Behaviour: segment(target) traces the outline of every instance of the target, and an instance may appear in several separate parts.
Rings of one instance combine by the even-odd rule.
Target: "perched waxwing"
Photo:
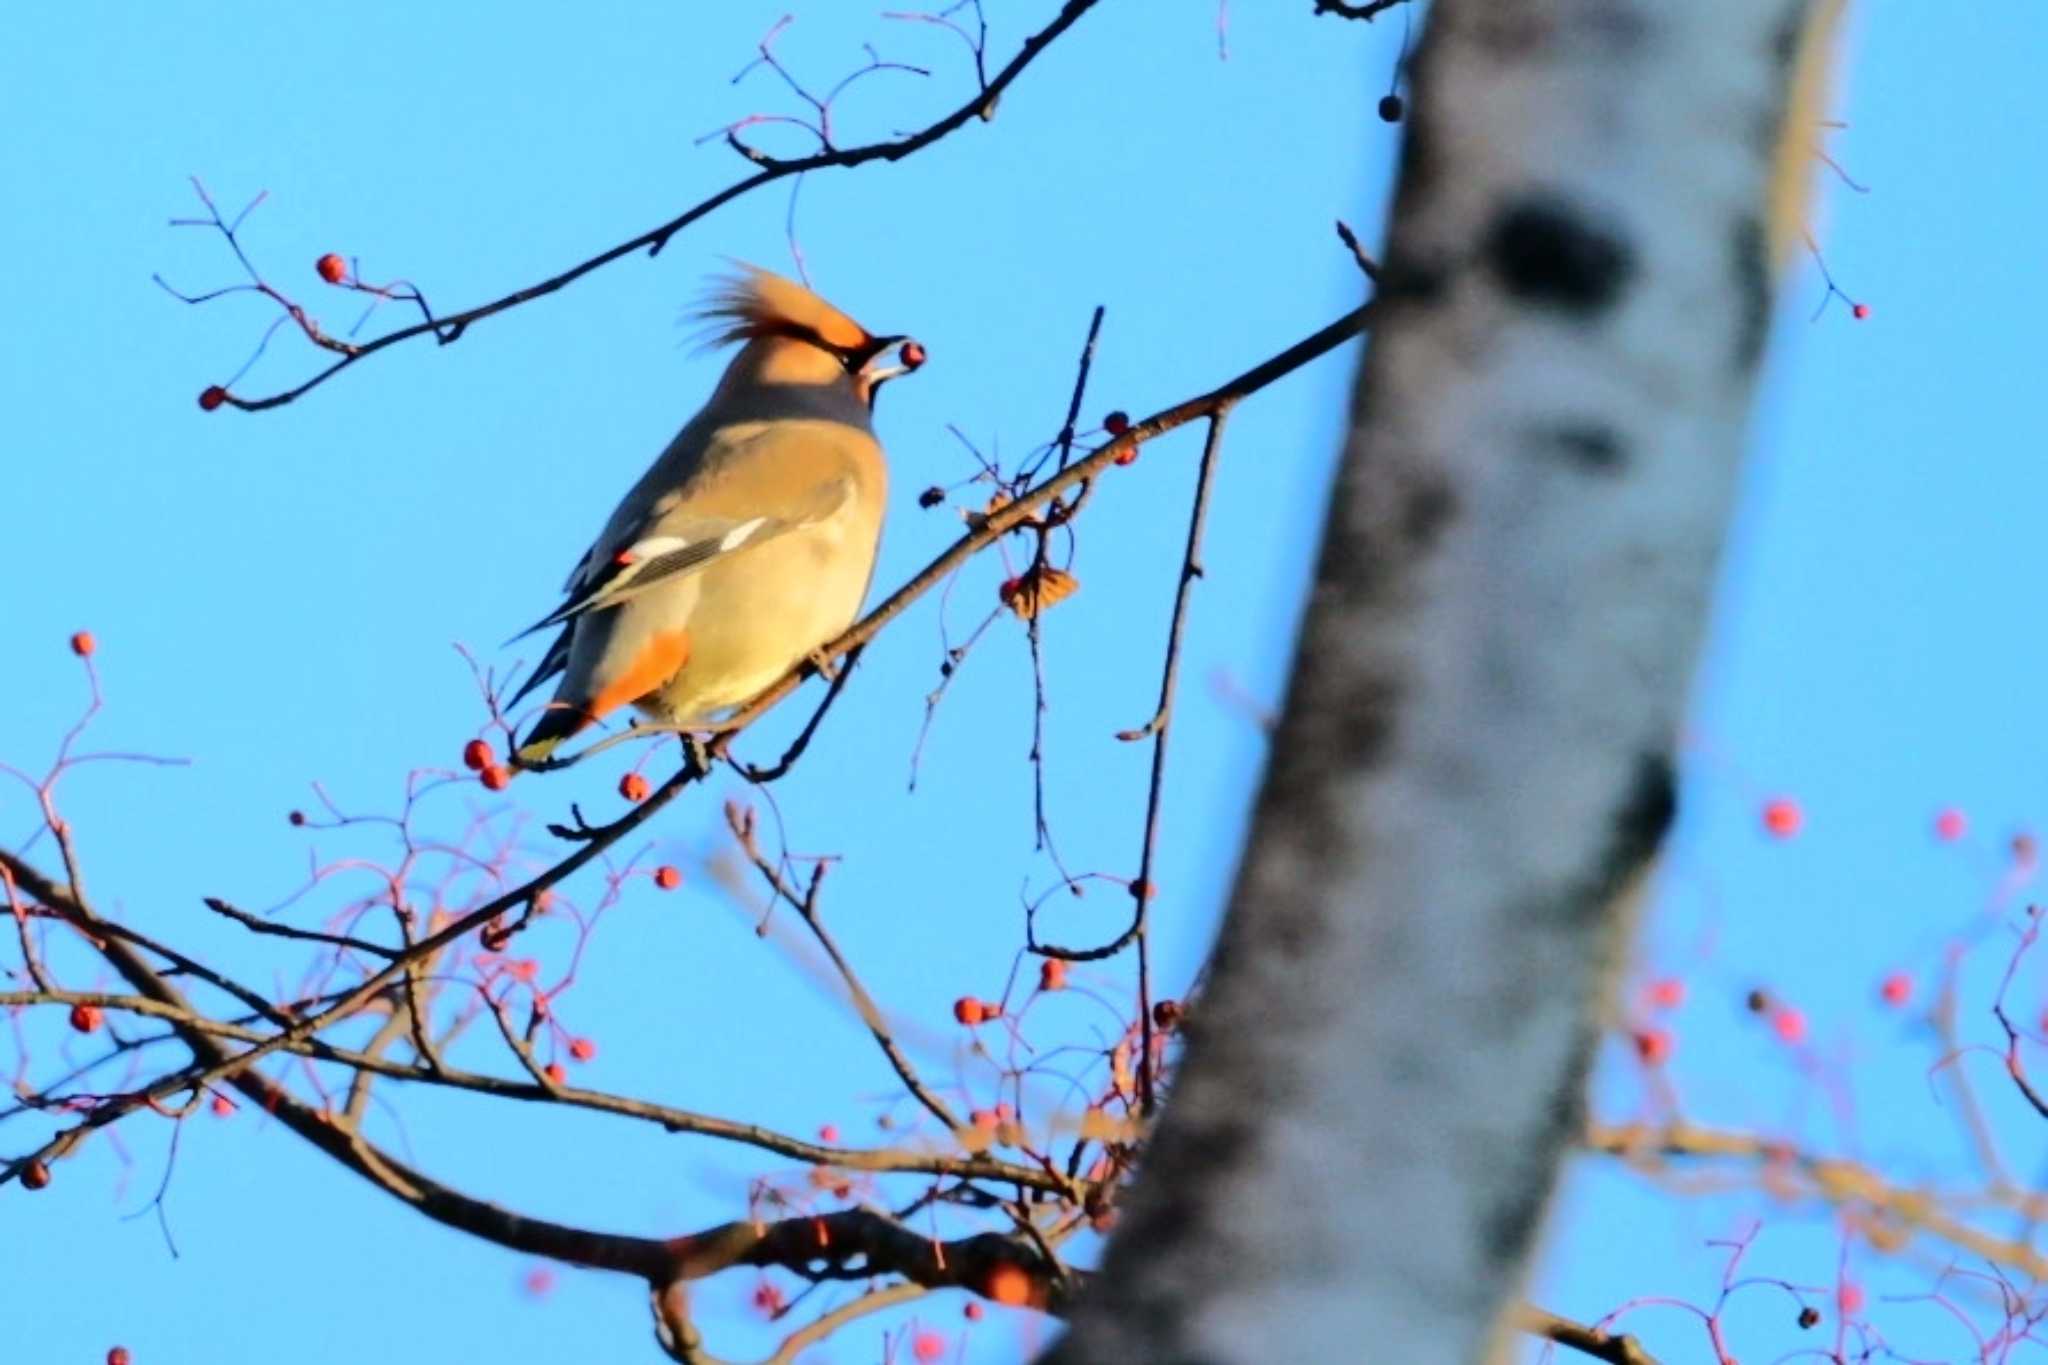
[[[512,756],[520,767],[538,763],[565,740],[628,704],[666,723],[703,723],[753,697],[855,621],[873,574],[884,511],[888,470],[870,418],[881,384],[924,363],[923,347],[904,336],[875,336],[821,298],[787,279],[749,267],[744,275],[722,283],[705,311],[717,343],[743,343],[705,407],[691,419],[623,499],[567,580],[567,601],[525,633],[560,625],[560,633],[511,703],[559,673],[556,697]]]

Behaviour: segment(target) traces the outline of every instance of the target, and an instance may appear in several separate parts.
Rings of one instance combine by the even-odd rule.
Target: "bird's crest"
[[[849,350],[861,347],[871,340],[869,332],[816,294],[790,280],[753,266],[741,265],[742,273],[718,280],[710,297],[698,315],[713,325],[706,344],[719,345],[773,335],[809,335],[833,349]]]

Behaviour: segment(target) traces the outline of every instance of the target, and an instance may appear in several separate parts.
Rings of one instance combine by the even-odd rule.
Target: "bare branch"
[[[399,956],[393,949],[352,936],[335,934],[278,923],[244,911],[217,897],[204,897],[203,902],[210,910],[241,925],[256,934],[331,945],[388,959]]]
[[[1820,1156],[1759,1135],[1676,1124],[1665,1127],[1642,1125],[1594,1126],[1583,1141],[1587,1150],[1627,1161],[1641,1169],[1654,1170],[1659,1162],[1672,1159],[1742,1161],[1758,1164],[1773,1177],[1772,1190],[1783,1198],[1810,1197],[1844,1209],[1859,1209],[1903,1228],[1916,1228],[1950,1245],[2026,1277],[2048,1279],[2048,1257],[2024,1242],[1993,1235],[1966,1223],[1924,1189],[1896,1187],[1875,1170],[1858,1162]]]
[[[1569,1320],[1532,1305],[1523,1305],[1517,1312],[1515,1324],[1520,1330],[1567,1347],[1589,1357],[1616,1365],[1659,1365],[1657,1359],[1641,1347],[1634,1337],[1626,1334],[1616,1335]]]
[[[1314,0],[1314,14],[1353,20],[1372,21],[1381,14],[1409,1],[1407,0]]]
[[[351,342],[348,352],[300,385],[254,400],[225,393],[223,401],[246,412],[262,411],[290,403],[358,362],[400,343],[428,334],[444,345],[460,339],[472,324],[551,294],[605,266],[643,249],[657,255],[678,232],[745,194],[779,180],[829,168],[851,168],[877,161],[895,162],[937,142],[977,118],[987,119],[1000,95],[1053,43],[1100,0],[1068,0],[1049,24],[1025,40],[1016,56],[968,100],[945,116],[909,136],[844,148],[826,148],[808,156],[781,160],[739,143],[735,146],[763,169],[719,191],[664,223],[601,252],[546,279],[470,309],[402,327],[357,345]]]
[[[799,894],[758,847],[752,811],[730,802],[726,808],[727,823],[747,859],[756,868],[774,895],[798,914],[831,961],[865,1026],[910,1094],[950,1132],[960,1131],[963,1125],[941,1098],[924,1083],[895,1041],[885,1015],[855,973],[818,915],[816,902],[826,864],[817,863],[807,890]]]

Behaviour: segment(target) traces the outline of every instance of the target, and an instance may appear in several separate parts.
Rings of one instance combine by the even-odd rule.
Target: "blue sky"
[[[703,133],[788,101],[765,70],[730,85],[780,6],[637,7],[597,24],[540,5],[314,8],[242,4],[23,12],[0,59],[1,166],[18,207],[0,220],[9,572],[0,581],[10,652],[0,760],[39,767],[86,695],[65,637],[92,628],[108,702],[97,744],[192,758],[191,767],[82,769],[63,788],[102,906],[268,980],[298,963],[208,923],[199,896],[273,906],[322,858],[389,851],[368,833],[292,830],[316,780],[348,810],[393,811],[412,769],[450,764],[481,710],[456,642],[484,653],[550,605],[566,565],[718,373],[677,317],[727,255],[788,269],[780,188],[720,210],[651,262],[632,258],[442,348],[399,348],[277,413],[200,413],[193,397],[240,368],[269,317],[253,299],[184,308],[149,283],[153,271],[193,291],[235,279],[219,239],[165,221],[192,212],[188,173],[233,207],[267,189],[244,234],[257,263],[334,327],[354,313],[310,268],[328,250],[458,308],[538,277],[664,219],[747,169]],[[1954,1177],[1969,1167],[1925,1079],[1935,1054],[1910,1021],[1870,1003],[1886,970],[1924,970],[1965,926],[1991,926],[1965,980],[1965,1036],[1990,1040],[1983,975],[2000,967],[2005,838],[2043,818],[2038,551],[2019,510],[2042,505],[2038,328],[2048,296],[2036,143],[2048,101],[2031,72],[2048,14],[2012,4],[1859,14],[1833,153],[1869,194],[1830,185],[1815,224],[1832,271],[1873,315],[1824,314],[1814,272],[1793,277],[1689,740],[1685,813],[1641,970],[1688,979],[1671,1075],[1689,1115]],[[916,333],[933,361],[881,405],[896,481],[878,588],[904,579],[958,532],[953,512],[918,510],[916,490],[973,473],[948,424],[1013,460],[1057,430],[1090,309],[1108,309],[1085,416],[1153,410],[1237,372],[1352,308],[1362,291],[1330,223],[1378,224],[1396,137],[1373,118],[1402,30],[1313,19],[1300,3],[1232,6],[1224,62],[1210,5],[1112,4],[1085,19],[979,124],[903,163],[813,176],[796,209],[805,260],[820,290],[874,329]],[[531,1262],[426,1224],[250,1116],[186,1124],[166,1205],[179,1259],[143,1210],[164,1169],[169,1125],[125,1124],[128,1161],[98,1143],[38,1197],[5,1196],[11,1256],[0,1299],[23,1360],[90,1360],[123,1341],[141,1362],[355,1361],[372,1333],[396,1359],[650,1359],[641,1291],[621,1279],[569,1271],[539,1300],[520,1291]],[[1006,621],[975,650],[936,716],[915,794],[904,780],[939,660],[941,605],[929,600],[868,652],[839,714],[774,801],[796,849],[840,854],[826,908],[843,946],[937,1072],[953,1059],[952,998],[1000,991],[1021,937],[1020,898],[1052,875],[1031,844],[1029,656]],[[564,1016],[601,1045],[588,1082],[789,1128],[867,1133],[891,1078],[846,1016],[740,919],[702,871],[722,826],[708,793],[661,814],[648,853],[691,872],[674,897],[635,882],[592,941]],[[1233,417],[1194,619],[1157,882],[1161,981],[1187,983],[1219,909],[1262,748],[1249,708],[1276,698],[1356,348],[1262,393]],[[1111,737],[1149,715],[1199,436],[1154,444],[1093,501],[1075,566],[1083,591],[1048,617],[1048,806],[1069,866],[1134,874],[1147,755]],[[545,1216],[662,1235],[733,1216],[762,1161],[700,1141],[444,1095],[393,1091],[371,1131],[464,1187]],[[1592,1161],[1574,1173],[1538,1297],[1586,1318],[1639,1294],[1709,1297],[1721,1264],[1701,1242],[1764,1219],[1755,1257],[1804,1284],[1833,1274],[1835,1225],[1746,1196],[1674,1201]],[[826,82],[859,64],[861,41],[934,74],[870,76],[834,112],[854,140],[921,124],[961,99],[970,76],[957,39],[854,7],[810,6],[777,45],[796,71]],[[699,1316],[721,1353],[766,1349],[737,1274],[703,1289]],[[612,811],[616,762],[514,788],[539,823],[577,800]],[[1758,984],[1807,1011],[1818,1074],[1740,1008]],[[1962,1349],[1934,1309],[1884,1304],[1878,1321],[1923,1359]],[[1127,902],[1101,894],[1060,906],[1048,931],[1073,940],[1113,936]],[[2024,1172],[2044,1149],[1986,1060],[1969,1059]],[[963,1343],[969,1360],[1014,1359],[1034,1325],[998,1309]],[[964,575],[942,616],[971,630],[1005,573],[992,559]],[[316,359],[282,335],[237,390],[288,386]],[[1737,1324],[1744,1359],[1801,1344],[1775,1303]],[[1636,1113],[1644,1079],[1617,1046],[1599,1086],[1603,1114]],[[998,63],[1054,6],[992,3]],[[500,805],[467,787],[437,795],[427,818],[442,833]],[[1673,1360],[1699,1359],[1691,1327],[1651,1313],[1636,1325]],[[1891,1259],[1867,1271],[1874,1292],[1925,1291],[1925,1264]],[[1764,838],[1757,808],[1780,793],[1802,804],[1798,839]],[[1109,1014],[1077,996],[1046,1030],[1086,1038]],[[1929,821],[1951,803],[1973,823],[1961,847],[1936,843]],[[938,1295],[918,1310],[959,1345],[960,1299]],[[880,1359],[877,1321],[819,1358]],[[1128,995],[1123,962],[1079,975],[1105,997]],[[10,841],[34,819],[11,790],[0,807]],[[1849,1090],[1853,1125],[1820,1097]]]

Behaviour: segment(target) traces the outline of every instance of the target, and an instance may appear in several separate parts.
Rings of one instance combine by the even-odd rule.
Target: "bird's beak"
[[[869,394],[888,380],[913,372],[922,367],[926,359],[926,352],[922,344],[911,338],[902,335],[874,339],[874,353],[859,371]],[[895,351],[896,363],[888,365],[877,364],[891,350]]]

